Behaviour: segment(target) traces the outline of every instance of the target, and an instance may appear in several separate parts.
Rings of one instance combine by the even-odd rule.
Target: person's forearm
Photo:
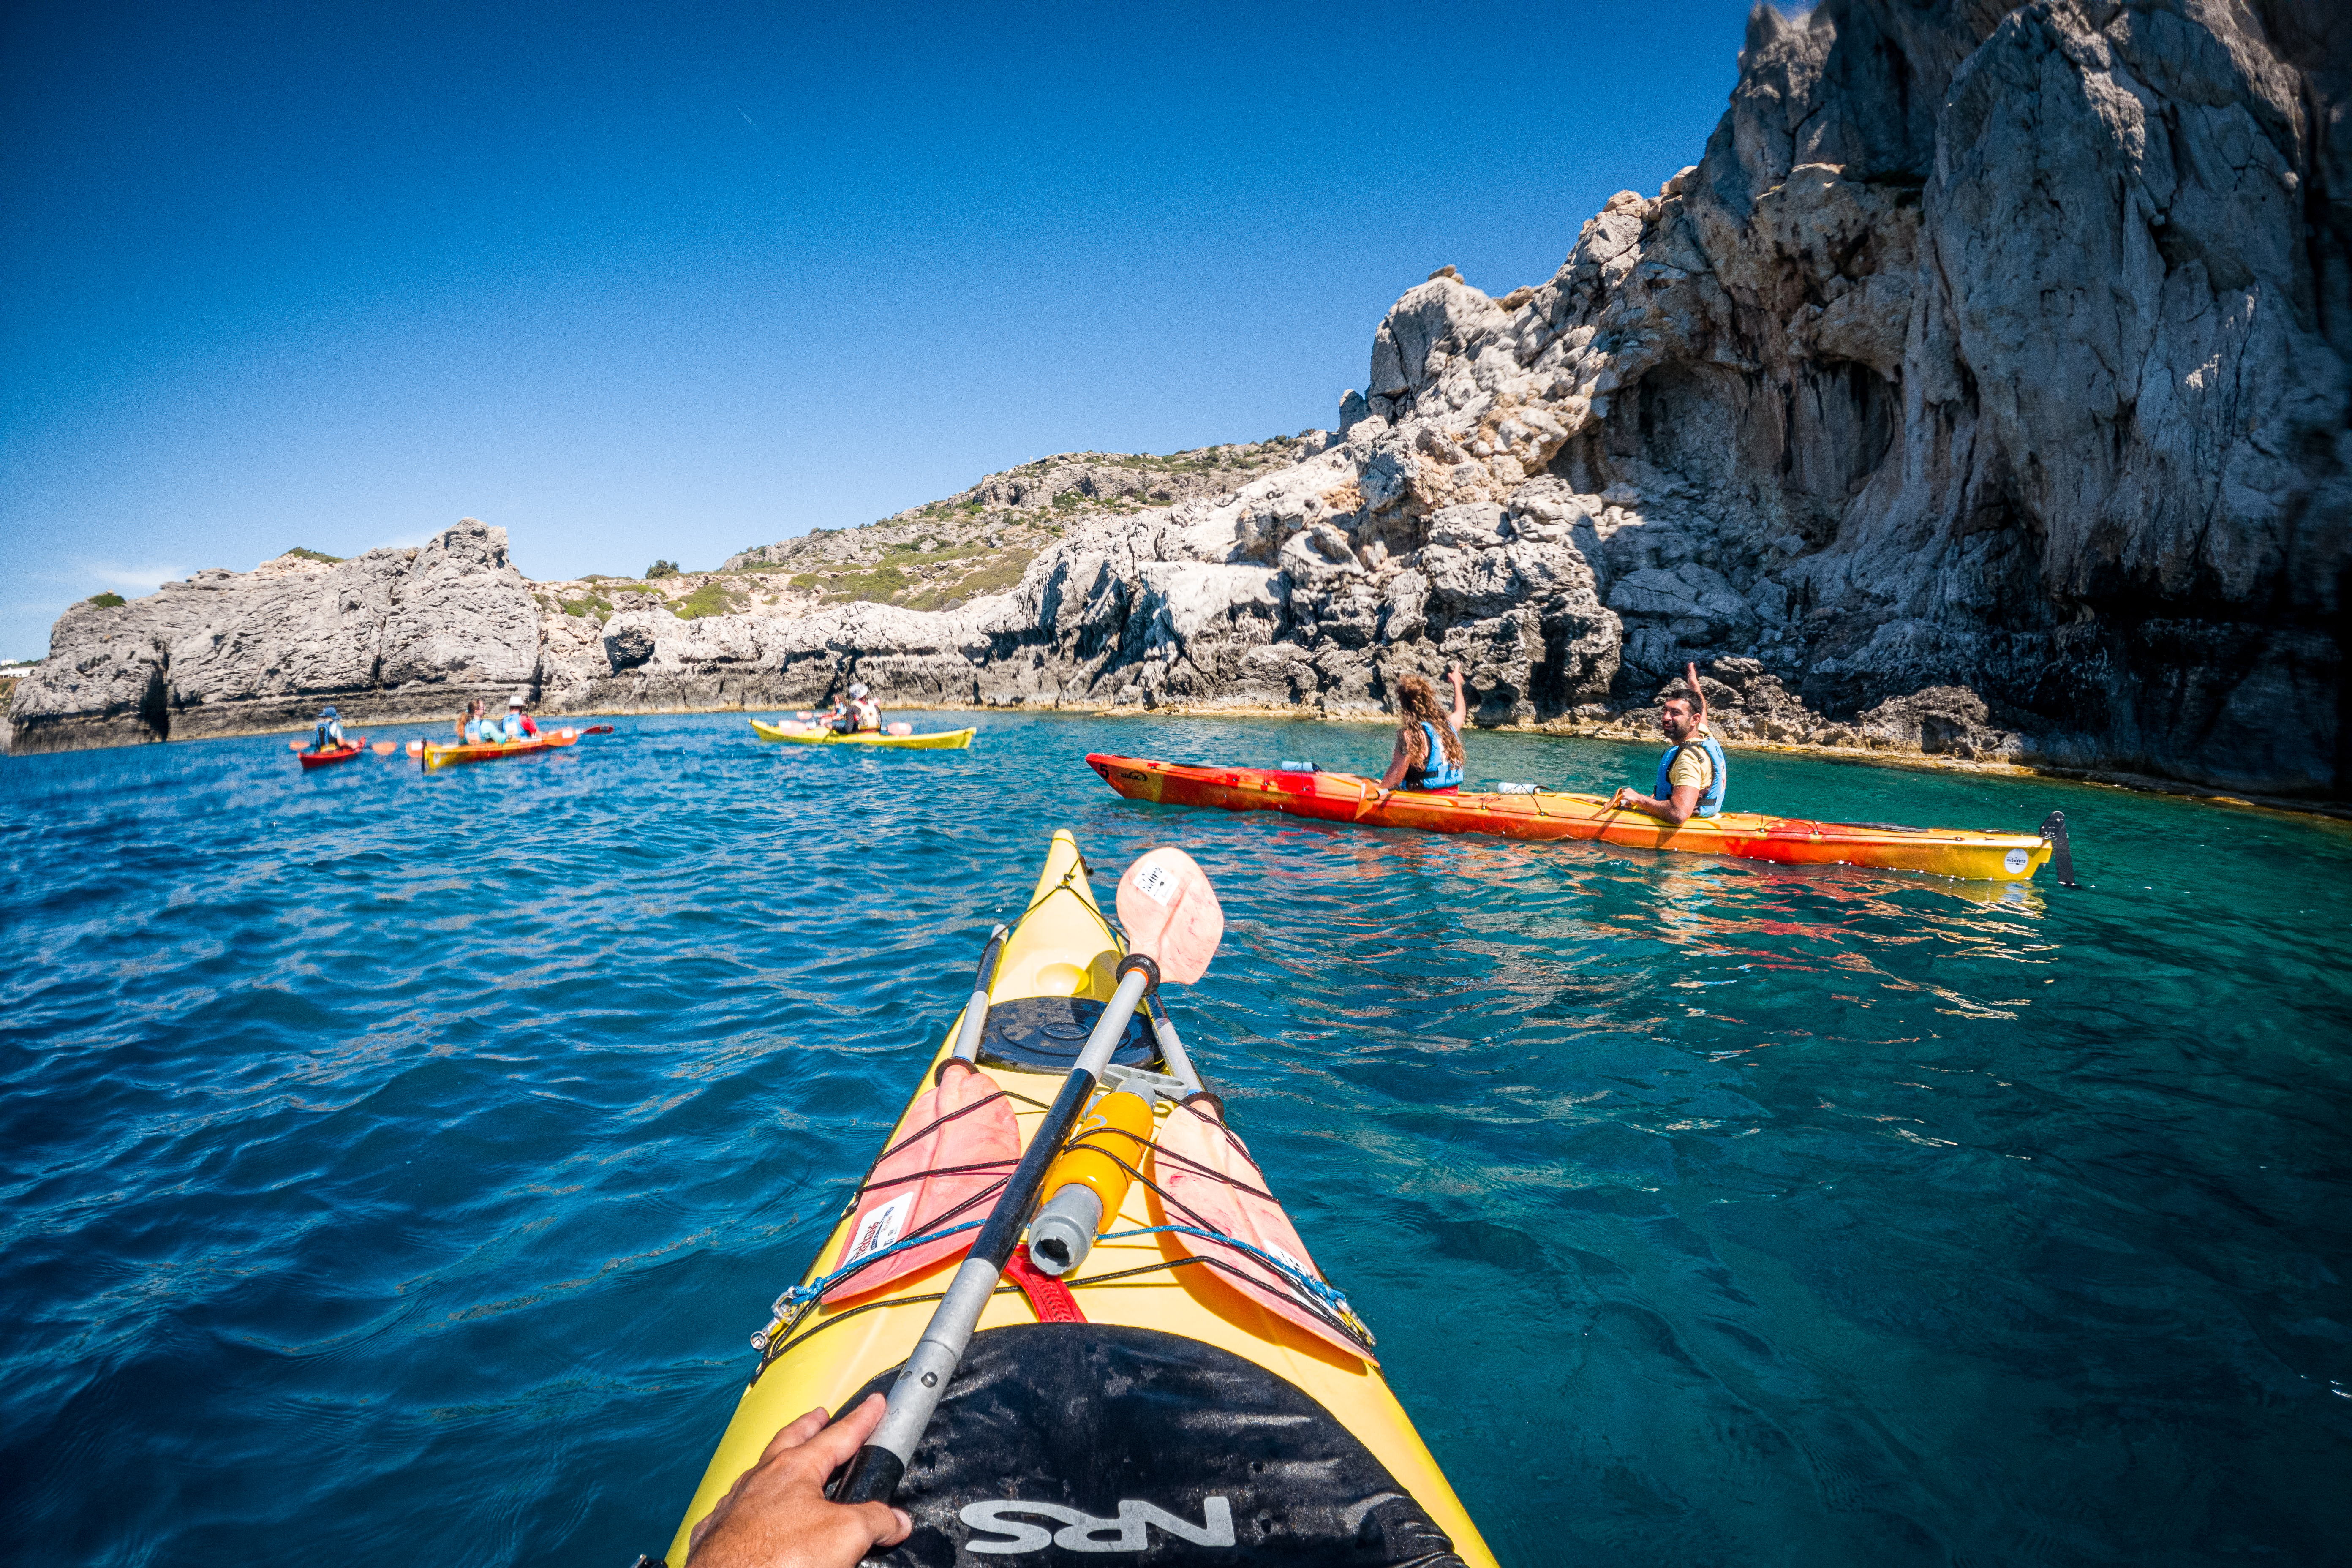
[[[1620,804],[1622,808],[1654,817],[1674,826],[1679,826],[1687,820],[1691,814],[1691,808],[1676,801],[1661,801],[1653,796],[1628,795]]]

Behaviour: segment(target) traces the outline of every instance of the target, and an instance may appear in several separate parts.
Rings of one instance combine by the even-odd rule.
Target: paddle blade
[[[1221,942],[1223,929],[1223,911],[1203,871],[1181,849],[1165,847],[1149,851],[1128,868],[1117,889],[1117,910],[1133,951],[1153,958],[1164,981],[1188,984],[1196,982],[1205,972]]]
[[[902,1122],[915,1130],[886,1152],[866,1178],[856,1215],[837,1266],[845,1268],[901,1239],[966,1221],[986,1219],[993,1208],[994,1194],[1019,1163],[1022,1151],[1012,1103],[985,1074],[960,1064],[911,1108]],[[960,1230],[924,1241],[853,1271],[831,1288],[824,1299],[835,1305],[871,1295],[899,1279],[970,1250],[978,1232]]]
[[[1243,1144],[1202,1100],[1182,1103],[1164,1120],[1150,1156],[1157,1189],[1148,1202],[1155,1223],[1177,1222],[1211,1234],[1169,1233],[1164,1244],[1178,1254],[1216,1259],[1223,1265],[1216,1277],[1185,1271],[1188,1287],[1198,1289],[1230,1284],[1274,1313],[1350,1355],[1372,1361],[1372,1349],[1347,1331],[1361,1326],[1328,1301],[1318,1309],[1307,1289],[1265,1260],[1269,1257],[1303,1277],[1325,1282],[1286,1214],[1266,1192],[1267,1181]]]
[[[396,742],[378,742],[373,743],[372,749],[376,755],[388,756],[394,754],[399,748]]]
[[[303,750],[307,742],[300,741],[293,741],[289,742],[289,750],[298,752]]]

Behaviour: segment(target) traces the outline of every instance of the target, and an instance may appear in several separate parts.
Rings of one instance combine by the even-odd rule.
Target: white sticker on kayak
[[[1304,1279],[1312,1279],[1317,1278],[1316,1271],[1305,1262],[1271,1240],[1261,1240],[1256,1244],[1260,1249],[1275,1258]]]
[[[2031,858],[2028,850],[2021,848],[2011,848],[2004,857],[2003,864],[2007,872],[2013,875],[2024,872]]]
[[[845,1265],[888,1247],[901,1236],[913,1205],[914,1194],[910,1192],[895,1197],[861,1219],[843,1260]]]
[[[1136,889],[1163,907],[1170,905],[1178,889],[1178,879],[1163,865],[1157,863],[1145,863],[1138,872],[1133,884]]]
[[[964,1548],[974,1554],[1019,1554],[1055,1546],[1071,1552],[1142,1552],[1151,1545],[1149,1531],[1152,1527],[1198,1546],[1229,1548],[1235,1545],[1230,1502],[1223,1495],[1203,1499],[1203,1521],[1198,1526],[1146,1500],[1122,1499],[1116,1518],[1099,1518],[1067,1506],[1040,1500],[992,1500],[966,1504],[959,1512],[960,1521],[973,1529],[993,1532],[994,1538],[968,1538]],[[1021,1514],[1048,1520],[1065,1526],[1056,1532],[1021,1518]]]

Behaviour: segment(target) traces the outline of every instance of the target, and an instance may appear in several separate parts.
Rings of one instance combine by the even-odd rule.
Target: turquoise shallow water
[[[0,1477],[13,1559],[62,1563],[620,1563],[663,1546],[734,1403],[768,1300],[798,1275],[961,995],[987,924],[1018,912],[1052,827],[1068,826],[1108,876],[1154,842],[1183,845],[1219,883],[1231,924],[1218,968],[1174,1004],[1190,1042],[1322,1261],[1381,1338],[1392,1383],[1505,1563],[2091,1563],[2341,1561],[2352,1521],[2352,833],[2333,825],[2105,790],[1734,754],[1735,806],[2024,831],[2063,806],[2085,889],[1983,903],[1925,879],[1350,829],[1121,802],[1082,766],[1083,752],[1376,767],[1386,734],[1356,726],[987,717],[970,753],[864,757],[759,745],[738,719],[643,719],[566,754],[436,775],[374,757],[305,777],[276,739],[158,747],[0,763],[0,889],[12,952],[0,1018]],[[1650,753],[1603,743],[1473,735],[1471,774],[1596,787],[1648,776]]]

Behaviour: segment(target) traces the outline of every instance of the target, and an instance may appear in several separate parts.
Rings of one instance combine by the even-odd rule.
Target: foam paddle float
[[[1150,851],[1129,867],[1118,889],[1117,907],[1128,931],[1129,953],[1118,965],[1118,984],[1062,1087],[887,1395],[887,1409],[877,1428],[851,1462],[834,1495],[841,1502],[888,1501],[948,1386],[1039,1197],[1045,1176],[1090,1100],[1103,1070],[1140,1002],[1166,978],[1188,984],[1203,975],[1222,939],[1223,921],[1216,896],[1199,867],[1181,850],[1164,847]]]

